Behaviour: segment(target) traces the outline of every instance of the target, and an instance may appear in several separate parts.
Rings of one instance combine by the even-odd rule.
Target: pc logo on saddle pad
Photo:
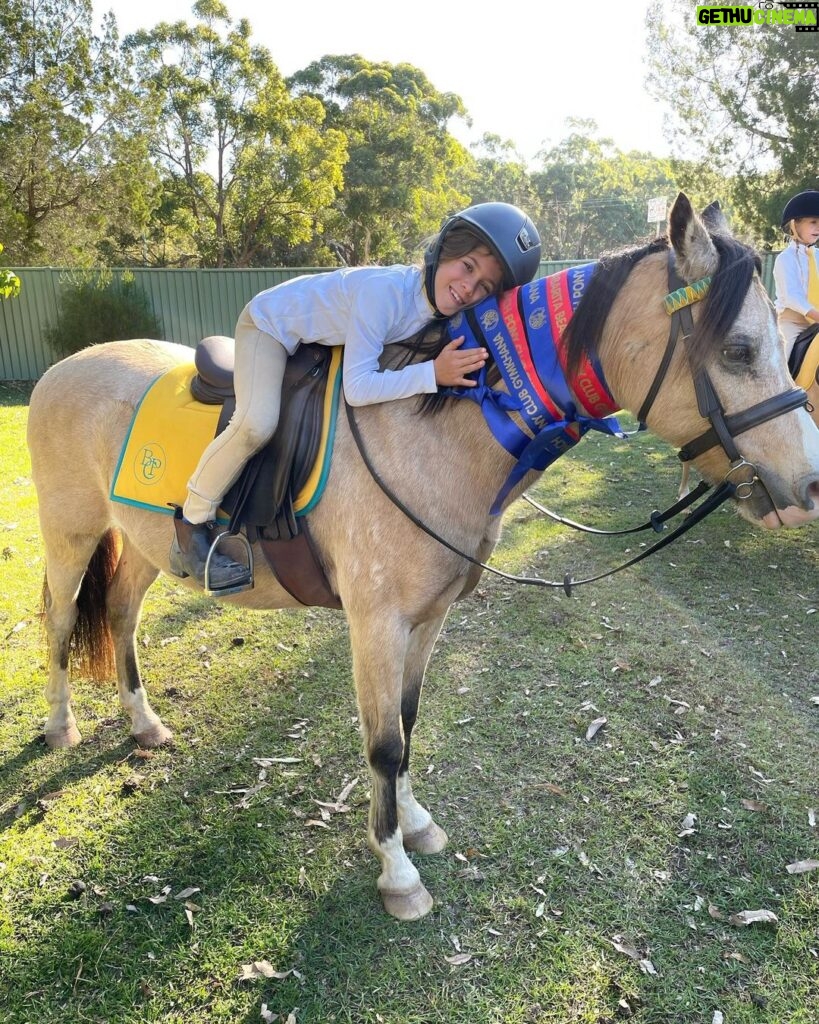
[[[156,442],[152,442],[143,446],[136,455],[133,466],[135,478],[141,483],[149,486],[158,484],[164,475],[167,464],[165,452],[162,446]]]

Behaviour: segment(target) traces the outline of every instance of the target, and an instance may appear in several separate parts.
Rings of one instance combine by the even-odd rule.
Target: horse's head
[[[576,316],[569,345],[575,350],[598,347],[611,391],[624,406],[642,417],[655,432],[678,446],[711,484],[727,480],[737,485],[736,500],[744,517],[770,527],[801,525],[819,517],[819,434],[789,373],[772,306],[759,277],[759,259],[754,251],[733,237],[717,203],[697,216],[682,192],[670,210],[668,238],[602,263],[609,276],[609,304],[591,342],[578,338]]]

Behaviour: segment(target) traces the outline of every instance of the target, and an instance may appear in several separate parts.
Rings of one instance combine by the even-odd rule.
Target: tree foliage
[[[10,298],[19,294],[20,288],[20,283],[19,279],[14,272],[6,268],[0,266],[0,300]],[[0,254],[3,250],[3,246],[0,244]]]
[[[0,230],[6,240],[10,258],[19,264],[37,262],[44,254],[60,252],[64,261],[78,263],[94,261],[94,245],[108,230],[113,218],[133,220],[148,211],[142,197],[150,190],[151,172],[140,138],[141,107],[122,85],[125,74],[113,18],[105,19],[100,37],[91,30],[92,0],[7,0],[0,8]]]
[[[799,190],[817,187],[815,132],[819,114],[819,55],[815,33],[799,32],[789,25],[755,25],[728,27],[695,24],[693,6],[686,0],[656,0],[649,13],[649,89],[672,109],[673,127],[690,154],[695,154],[736,177],[736,203],[755,212],[748,220],[757,234],[772,233],[785,199]]]
[[[540,229],[547,259],[589,259],[654,233],[646,218],[646,201],[685,189],[701,207],[718,197],[749,242],[771,244],[784,198],[802,188],[817,186],[812,134],[819,110],[816,36],[787,26],[696,27],[688,0],[658,2],[650,17],[650,83],[658,98],[673,108],[673,126],[685,159],[664,160],[643,152],[621,152],[588,121],[567,120],[566,136],[529,167],[510,140],[487,134],[468,152],[452,133],[452,126],[470,121],[460,96],[440,90],[414,65],[370,61],[357,54],[327,55],[284,81],[269,51],[254,42],[248,19],[233,21],[223,0],[195,0],[190,21],[162,22],[120,41],[113,16],[105,16],[96,36],[92,30],[92,0],[6,0],[0,7],[0,231],[12,264],[201,266],[320,265],[408,262],[448,214],[470,203],[503,199],[526,209]]]
[[[639,152],[623,153],[616,149],[611,140],[598,137],[596,124],[589,120],[568,119],[569,134],[555,146],[540,155],[541,167],[531,175],[540,203],[538,226],[542,237],[544,259],[594,259],[602,252],[643,239],[654,230],[646,219],[648,200],[655,197],[672,196],[675,190],[674,174],[669,162]]]
[[[325,126],[324,107],[311,97],[291,97],[267,49],[251,43],[251,26],[246,19],[233,24],[222,0],[198,0],[193,9],[197,23],[163,23],[130,36],[125,43],[140,69],[141,81],[159,105],[159,123],[151,149],[163,176],[163,217],[159,224],[159,240],[167,252],[169,232],[177,235],[177,248],[191,246],[196,259],[206,266],[249,266],[263,261],[272,245],[292,246],[309,239],[325,217],[341,185],[346,143],[341,133]]]
[[[372,63],[357,55],[326,56],[293,76],[289,82],[296,95],[317,98],[326,109],[328,121],[347,137],[349,152],[344,188],[337,202],[328,242],[348,264],[400,261],[425,237],[436,232],[444,218],[470,199],[450,184],[469,161],[468,153],[447,130],[452,118],[467,116],[460,97],[436,90],[422,71],[409,64]]]

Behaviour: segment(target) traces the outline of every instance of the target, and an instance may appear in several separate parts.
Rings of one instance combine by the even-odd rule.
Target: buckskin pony
[[[603,260],[564,337],[569,372],[593,358],[617,407],[645,415],[649,428],[676,447],[706,436],[693,461],[704,478],[715,485],[732,476],[738,485],[735,505],[746,520],[769,528],[799,526],[819,517],[819,432],[793,387],[754,253],[732,238],[718,210],[700,218],[682,193],[671,208],[667,237]],[[151,708],[140,675],[134,638],[145,593],[161,571],[166,573],[173,528],[170,518],[109,500],[117,460],[135,408],[150,382],[166,369],[191,360],[191,349],[171,343],[137,339],[92,347],[53,366],[31,395],[28,435],[46,559],[44,601],[49,653],[47,744],[56,748],[81,741],[70,703],[69,652],[83,657],[91,675],[101,677],[114,659],[120,699],[136,742],[149,748],[167,742],[172,734]],[[473,590],[483,570],[418,528],[380,490],[366,468],[344,415],[340,415],[325,495],[308,517],[311,534],[332,590],[339,596],[349,623],[354,677],[366,755],[373,779],[367,839],[381,866],[377,884],[387,912],[400,919],[417,919],[429,911],[433,902],[407,852],[430,854],[443,850],[448,836],[413,795],[409,774],[410,744],[427,662],[451,604]],[[477,403],[451,398],[432,416],[410,398],[355,411],[362,438],[383,477],[426,525],[464,553],[485,562],[499,538],[502,517],[489,510],[515,469],[515,459],[493,436]],[[711,278],[705,297],[689,306],[694,322],[692,335],[669,351],[668,265],[699,300],[703,278]],[[297,604],[259,559],[255,589],[224,599],[247,608],[273,609]],[[717,431],[700,412],[694,373],[704,370],[724,415]],[[517,480],[501,501],[504,509],[535,479],[537,467]],[[732,468],[724,447],[742,449]]]

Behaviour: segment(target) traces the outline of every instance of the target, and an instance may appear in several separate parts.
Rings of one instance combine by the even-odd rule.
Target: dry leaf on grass
[[[624,936],[619,934],[614,936],[610,942],[617,951],[636,961],[641,960],[641,955],[634,945]]]
[[[472,958],[472,954],[460,952],[444,958],[447,963],[454,966],[460,966],[469,962]]]
[[[168,897],[173,888],[169,885],[164,887],[159,895],[148,897],[149,901],[153,904],[158,905],[167,901]]]
[[[602,716],[589,723],[585,736],[586,741],[593,739],[597,732],[607,724],[607,718]]]
[[[202,891],[199,887],[191,886],[181,890],[181,891],[174,896],[174,899],[179,900],[185,900],[189,897]]]
[[[744,809],[754,812],[762,812],[768,810],[768,805],[760,801],[749,799],[742,799],[741,804]]]
[[[286,978],[293,973],[293,969],[285,971],[276,971],[268,961],[263,960],[241,965],[239,981],[253,981],[262,978],[281,980]]]
[[[79,845],[79,839],[76,837],[61,837],[53,841],[54,848],[59,849],[69,849]]]
[[[731,915],[728,919],[730,924],[738,926],[747,926],[756,923],[778,923],[778,917],[772,912],[764,909],[753,911],[747,910]]]
[[[799,874],[808,872],[814,870],[819,869],[819,860],[811,859],[799,861],[786,865],[786,871],[790,874]]]

